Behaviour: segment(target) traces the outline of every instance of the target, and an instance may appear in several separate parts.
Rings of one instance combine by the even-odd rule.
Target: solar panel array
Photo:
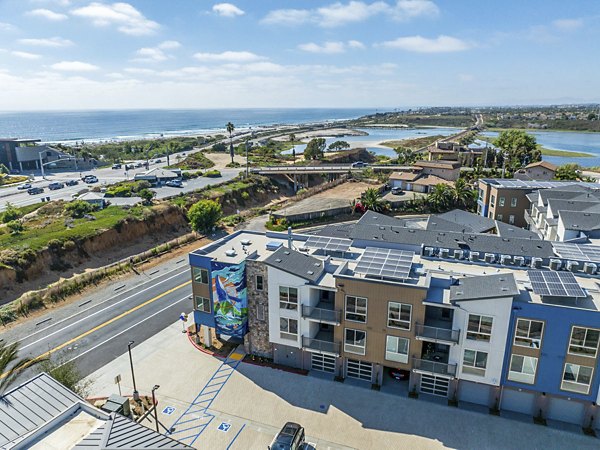
[[[414,253],[410,251],[405,251],[390,249],[367,247],[359,260],[354,271],[357,273],[362,273],[371,276],[376,276],[388,278],[403,279],[408,278],[411,269]]]
[[[583,244],[564,244],[566,243],[553,242],[552,244],[555,254],[562,258],[579,261],[583,261],[600,262],[600,246]]]
[[[321,250],[344,252],[348,251],[352,243],[350,239],[337,238],[333,237],[319,236],[310,236],[303,246],[310,248],[323,249]]]
[[[558,272],[546,270],[529,270],[528,274],[534,293],[542,296],[573,297],[577,298],[586,297],[587,295],[579,285],[574,275],[570,272]]]

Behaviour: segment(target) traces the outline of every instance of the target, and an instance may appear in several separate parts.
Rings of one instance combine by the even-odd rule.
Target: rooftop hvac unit
[[[596,274],[597,270],[597,266],[595,263],[587,262],[583,264],[585,265],[584,266],[583,269],[586,274],[592,275]]]
[[[449,249],[442,248],[441,250],[440,248],[440,257],[443,258],[448,258],[449,254]]]
[[[555,270],[556,271],[560,270],[562,265],[562,261],[558,259],[551,259],[550,262],[549,266],[551,270]]]
[[[542,259],[542,258],[537,257],[533,257],[531,261],[531,267],[535,269],[541,269],[543,260]]]
[[[458,260],[463,258],[463,250],[454,250],[454,258]]]
[[[500,260],[502,265],[509,265],[512,263],[512,259],[511,255],[501,255],[501,256]]]
[[[266,249],[270,251],[275,251],[281,247],[282,245],[282,243],[278,241],[271,241],[266,244]]]
[[[431,247],[425,247],[424,250],[424,256],[431,257],[432,257],[434,253],[434,249]]]
[[[567,270],[573,272],[577,272],[579,269],[579,262],[575,261],[568,261],[566,266]]]
[[[516,256],[514,259],[514,261],[515,265],[520,266],[525,266],[525,258],[522,256]]]
[[[485,262],[488,263],[494,263],[495,259],[495,255],[492,253],[485,253]]]
[[[469,257],[470,261],[474,262],[479,261],[480,257],[479,252],[470,252],[470,253]]]

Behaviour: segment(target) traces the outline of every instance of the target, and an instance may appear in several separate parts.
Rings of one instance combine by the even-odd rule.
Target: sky
[[[0,0],[0,110],[138,109],[153,108],[385,107],[511,105],[581,103],[600,103],[600,51],[600,0],[379,0],[352,1],[236,0],[227,3],[203,0],[126,0],[121,2],[80,0]]]

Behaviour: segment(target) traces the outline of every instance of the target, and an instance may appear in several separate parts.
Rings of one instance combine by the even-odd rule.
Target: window
[[[409,347],[409,339],[393,336],[387,336],[386,341],[386,346],[385,359],[391,361],[403,363],[408,363]]]
[[[503,215],[501,214],[497,214],[496,217],[497,220],[502,221]]]
[[[256,312],[256,317],[258,321],[264,321],[265,318],[264,305],[257,305]]]
[[[508,376],[508,380],[529,384],[534,384],[535,380],[538,359],[539,358],[512,354],[511,357]]]
[[[491,195],[490,202],[490,206],[493,207],[495,206],[495,195]]]
[[[485,369],[486,371],[488,353],[480,351],[470,350],[465,349],[464,353],[463,362],[463,368],[462,372],[465,374],[470,374],[480,376],[485,376]]]
[[[297,340],[298,330],[298,322],[296,319],[284,318],[280,318],[280,337],[284,339]]]
[[[561,389],[563,390],[585,394],[589,392],[593,372],[593,368],[574,364],[566,363],[565,366],[561,385]]]
[[[598,330],[580,327],[573,327],[572,329],[569,348],[569,353],[590,357],[596,357],[600,335],[600,330]]]
[[[499,197],[499,207],[504,207],[505,205],[505,197]]]
[[[489,342],[490,340],[493,322],[493,318],[488,316],[470,314],[469,316],[467,330],[467,339],[472,340],[477,340]]]
[[[541,345],[544,323],[540,321],[525,319],[517,319],[517,323],[515,332],[514,343],[517,346],[530,347],[539,349]]]
[[[513,197],[512,199],[511,197],[511,207],[517,207],[517,201],[518,199]]]
[[[404,304],[396,302],[388,302],[388,327],[398,328],[408,330],[410,330],[411,324],[411,319],[412,305],[408,304]]]
[[[262,275],[256,275],[256,290],[258,291],[262,291],[264,286],[264,280]]]
[[[484,193],[483,189],[479,189],[478,197],[481,201],[483,199]]]
[[[509,215],[509,224],[512,224],[510,225],[514,224],[515,220],[515,216],[513,215]]]
[[[345,319],[351,321],[366,323],[367,319],[367,298],[358,297],[352,296],[346,296],[345,315]]]
[[[350,329],[345,329],[345,334],[344,351],[349,353],[353,353],[363,355],[365,354],[366,340],[366,333],[365,331]]]
[[[297,288],[290,287],[280,286],[279,290],[280,304],[280,308],[282,309],[297,310],[298,306],[298,292]]]
[[[195,296],[194,299],[194,308],[199,311],[207,313],[211,313],[210,299],[199,296]]]
[[[193,277],[195,282],[203,284],[209,284],[209,280],[208,271],[207,269],[197,268],[193,267]]]

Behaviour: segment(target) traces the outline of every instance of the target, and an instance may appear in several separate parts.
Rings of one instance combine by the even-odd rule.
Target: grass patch
[[[28,176],[12,175],[0,174],[0,186],[9,186],[18,183],[19,183],[30,180]]]
[[[214,166],[214,162],[205,156],[203,152],[196,152],[196,153],[189,155],[184,159],[178,162],[174,165],[168,166],[169,169],[178,168],[182,170],[193,170],[206,169],[210,168]]]
[[[416,138],[412,138],[400,140],[395,140],[382,142],[381,145],[392,148],[402,147],[409,148],[415,150],[425,147],[440,139],[445,137],[441,135],[434,135],[432,136],[427,136]]]
[[[547,156],[568,157],[577,158],[581,158],[594,157],[595,155],[587,153],[582,152],[566,151],[562,150],[550,149],[544,147],[538,144],[538,147],[541,151],[542,155]]]

